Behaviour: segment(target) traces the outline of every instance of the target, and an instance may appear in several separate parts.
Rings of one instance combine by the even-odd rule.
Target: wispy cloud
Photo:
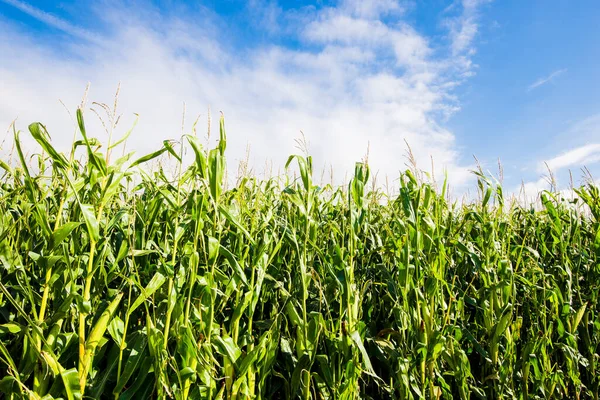
[[[600,143],[592,143],[590,144],[584,145],[568,151],[554,157],[539,165],[538,171],[542,171],[546,168],[546,164],[551,171],[556,172],[565,168],[575,166],[584,166],[594,164],[600,161]]]
[[[406,6],[404,1],[392,0],[372,0],[368,1],[358,0],[342,0],[339,4],[340,9],[344,12],[348,12],[352,15],[362,18],[380,18],[381,16],[394,15],[399,15],[406,11]]]
[[[52,26],[84,40],[71,48],[72,55],[59,54],[15,25],[2,26],[0,53],[10,55],[0,60],[0,126],[7,126],[18,115],[21,125],[37,119],[45,122],[56,143],[67,147],[72,137],[72,129],[62,107],[55,99],[61,98],[69,107],[75,107],[87,82],[92,82],[92,100],[110,101],[118,81],[123,82],[119,105],[125,113],[121,124],[131,123],[133,112],[140,114],[140,121],[127,146],[139,151],[149,151],[159,145],[163,138],[180,136],[182,102],[186,102],[188,115],[199,112],[206,122],[206,105],[225,112],[229,138],[228,157],[232,166],[245,157],[247,143],[251,144],[251,162],[259,173],[265,160],[272,160],[276,170],[284,164],[287,155],[296,151],[294,140],[301,130],[307,135],[317,168],[331,166],[341,176],[363,157],[370,143],[370,164],[380,177],[387,175],[393,180],[404,166],[405,140],[410,144],[418,163],[427,169],[433,156],[438,173],[445,168],[456,185],[466,181],[470,165],[463,165],[454,135],[440,124],[443,118],[458,108],[452,91],[470,65],[473,35],[452,47],[448,57],[442,57],[430,47],[431,38],[424,36],[404,19],[404,2],[388,0],[365,3],[353,0],[345,0],[332,7],[295,10],[292,16],[268,3],[267,18],[274,26],[282,19],[298,22],[292,27],[300,48],[268,45],[241,47],[228,44],[226,22],[203,21],[192,12],[169,16],[145,6],[148,12],[141,16],[124,5],[110,1],[101,4],[95,16],[109,36],[100,36],[17,0],[2,0]],[[456,20],[454,28],[461,30],[460,23],[475,23],[477,1],[464,1],[469,17]],[[92,113],[87,113],[91,131],[102,132]],[[211,29],[202,28],[211,22]]]
[[[0,0],[0,2],[13,6],[26,14],[49,26],[64,32],[72,36],[100,45],[106,42],[98,35],[92,32],[72,24],[49,13],[45,12],[22,1],[18,0]]]
[[[451,49],[454,55],[459,55],[465,53],[474,53],[473,42],[478,32],[480,15],[480,9],[483,4],[489,3],[493,0],[457,0],[445,9],[446,13],[460,8],[459,14],[445,20],[445,24],[449,27],[449,31],[451,42]]]
[[[567,194],[572,195],[571,184],[588,182],[592,174],[600,171],[600,144],[597,137],[600,132],[600,114],[595,114],[574,123],[560,135],[561,139],[552,145],[555,149],[563,147],[563,151],[555,151],[552,156],[537,159],[532,166],[538,177],[525,183],[519,188],[514,188],[513,193],[526,193],[528,199],[535,198],[540,190],[550,188],[550,180],[557,186],[553,189],[562,190]],[[575,172],[581,168],[581,176]]]
[[[449,49],[455,65],[460,66],[459,69],[463,78],[471,77],[476,66],[472,62],[472,57],[476,52],[475,39],[479,31],[481,9],[484,4],[491,3],[492,0],[456,0],[444,10],[443,14],[450,15],[442,21],[442,25],[447,26],[450,43]]]
[[[535,81],[535,82],[528,86],[527,91],[529,92],[541,86],[551,82],[556,78],[561,75],[567,71],[567,69],[560,69],[553,72],[549,75],[545,77],[543,77]]]

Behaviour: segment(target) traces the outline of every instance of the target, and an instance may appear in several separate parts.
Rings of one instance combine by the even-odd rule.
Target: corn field
[[[55,150],[44,125],[33,122],[28,129],[38,149],[32,157],[25,157],[19,132],[14,131],[16,162],[0,162],[0,398],[11,399],[250,399],[290,398],[313,399],[598,399],[600,390],[600,191],[591,183],[578,188],[575,200],[564,200],[558,192],[542,192],[537,209],[506,200],[499,182],[475,170],[479,200],[468,204],[449,201],[446,182],[438,188],[409,169],[400,175],[398,195],[388,196],[372,185],[368,164],[359,161],[348,186],[337,188],[314,184],[311,157],[297,154],[287,161],[299,175],[261,179],[245,174],[230,188],[226,183],[226,136],[222,117],[218,145],[208,150],[194,133],[183,135],[179,142],[165,141],[161,149],[140,159],[126,153],[114,157],[129,134],[107,145],[87,135],[82,110],[77,110],[78,134],[68,155]],[[165,157],[178,165],[174,174],[145,163]],[[184,162],[186,151],[193,161]]]

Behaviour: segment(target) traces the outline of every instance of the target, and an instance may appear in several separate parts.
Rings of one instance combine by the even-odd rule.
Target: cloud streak
[[[535,81],[535,82],[528,86],[527,91],[528,92],[529,92],[546,84],[551,82],[556,78],[566,72],[567,72],[567,69],[560,69],[553,72],[549,75],[545,77],[543,77]]]
[[[9,22],[0,21],[5,34],[0,37],[0,53],[10,55],[0,62],[0,87],[5,95],[0,98],[0,126],[7,126],[16,116],[23,125],[35,120],[44,121],[58,146],[68,146],[72,137],[72,126],[57,98],[74,109],[87,82],[92,82],[91,99],[110,102],[118,81],[123,82],[119,104],[124,113],[121,130],[126,130],[136,112],[141,120],[128,143],[129,147],[141,152],[153,150],[166,138],[179,137],[183,101],[189,115],[200,114],[206,124],[206,105],[225,112],[228,131],[228,155],[231,171],[245,158],[247,142],[251,145],[251,163],[259,173],[266,159],[272,161],[276,174],[290,153],[296,152],[294,140],[302,130],[308,139],[317,169],[332,167],[338,177],[351,170],[354,162],[360,160],[370,145],[370,163],[374,171],[394,179],[405,164],[406,140],[421,167],[427,170],[432,156],[438,172],[446,169],[456,186],[468,180],[470,165],[463,165],[455,136],[439,123],[459,107],[452,90],[470,69],[469,59],[474,35],[462,37],[460,47],[448,42],[452,56],[440,57],[440,49],[431,46],[431,41],[403,19],[406,12],[402,2],[383,0],[367,4],[351,0],[342,1],[335,6],[287,11],[270,9],[268,18],[275,26],[278,20],[295,21],[293,39],[299,41],[300,47],[265,44],[228,45],[226,22],[210,20],[192,11],[168,16],[149,5],[141,18],[125,5],[109,2],[102,4],[96,17],[110,35],[100,35],[85,28],[80,28],[17,0],[3,0],[37,19],[81,39],[68,45],[68,54],[58,53]],[[476,25],[476,1],[465,5],[470,17],[456,21]],[[86,117],[97,136],[102,136],[102,129],[92,113],[87,112]]]
[[[92,32],[72,24],[49,13],[45,12],[22,1],[18,0],[0,0],[2,2],[14,7],[33,18],[63,32],[78,38],[86,40],[86,41],[100,45],[105,44],[105,41],[99,36]]]

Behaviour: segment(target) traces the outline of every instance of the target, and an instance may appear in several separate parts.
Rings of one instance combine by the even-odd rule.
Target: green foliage
[[[370,173],[366,163],[358,163],[347,189],[320,188],[313,183],[311,157],[291,156],[287,164],[297,168],[301,176],[284,187],[277,179],[260,180],[245,175],[234,188],[226,188],[225,129],[221,118],[218,147],[207,151],[195,135],[183,135],[181,143],[165,141],[162,148],[130,163],[131,153],[112,163],[94,138],[88,137],[80,109],[76,119],[83,139],[75,142],[68,158],[55,149],[43,124],[31,124],[28,130],[41,147],[40,168],[29,167],[15,131],[16,148],[21,165],[0,164],[0,398],[229,399],[262,398],[345,399],[598,398],[600,351],[600,192],[595,185],[580,187],[576,201],[564,201],[558,193],[543,192],[540,209],[505,204],[502,188],[480,172],[476,173],[481,201],[470,205],[451,204],[431,183],[419,182],[411,170],[401,174],[399,194],[392,199],[368,190]],[[143,164],[160,156],[170,158],[180,168],[171,179],[159,166],[151,172]],[[186,169],[183,145],[193,150],[194,162]],[[78,146],[84,151],[84,162],[75,160]],[[132,130],[109,147],[122,144]]]

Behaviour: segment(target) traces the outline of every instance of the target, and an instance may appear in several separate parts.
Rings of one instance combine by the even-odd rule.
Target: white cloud
[[[523,182],[520,186],[512,189],[509,193],[513,193],[517,201],[522,205],[529,205],[538,201],[540,193],[545,190],[550,190],[550,185],[547,178],[539,178],[537,181]]]
[[[358,0],[342,0],[340,6],[341,12],[348,12],[354,16],[368,18],[379,18],[388,15],[396,15],[401,14],[406,11],[407,1],[389,0],[372,0],[368,1]]]
[[[537,195],[540,190],[550,188],[550,180],[554,181],[554,189],[560,191],[565,198],[570,198],[575,195],[570,187],[588,183],[593,179],[593,175],[599,171],[600,161],[600,145],[597,141],[600,130],[600,114],[596,114],[575,122],[554,140],[553,148],[565,148],[569,150],[554,153],[551,157],[534,161],[532,166],[535,171],[545,177],[525,182],[524,187],[514,188],[513,192],[520,193],[524,189],[529,200]]]
[[[398,67],[421,68],[434,65],[427,59],[431,52],[426,39],[415,32],[410,26],[403,24],[395,27],[391,27],[378,20],[359,19],[345,14],[339,10],[330,9],[322,15],[320,19],[313,22],[306,26],[304,33],[305,39],[321,44],[337,44],[357,46],[380,52],[381,54],[394,56]]]
[[[219,22],[202,21],[193,13],[169,17],[147,7],[143,18],[124,6],[104,3],[96,17],[110,34],[101,36],[101,46],[96,39],[97,34],[78,28],[30,6],[26,12],[38,19],[81,39],[57,51],[56,46],[44,44],[0,18],[0,53],[8,55],[0,60],[0,127],[7,127],[17,115],[19,128],[24,129],[29,122],[39,120],[46,124],[55,142],[63,149],[72,141],[73,129],[59,99],[73,109],[78,105],[83,89],[88,81],[92,83],[90,99],[110,103],[117,83],[122,82],[119,107],[125,114],[119,129],[124,132],[132,121],[134,112],[140,114],[140,122],[127,144],[141,153],[158,148],[163,139],[180,137],[182,105],[186,101],[188,128],[198,112],[206,123],[206,106],[225,112],[228,135],[228,154],[231,170],[245,157],[247,143],[251,143],[251,160],[259,173],[266,159],[274,161],[276,172],[290,153],[296,152],[294,140],[302,129],[308,139],[317,169],[331,165],[339,178],[362,158],[370,143],[370,162],[373,170],[394,179],[405,164],[406,139],[423,170],[428,168],[433,157],[438,175],[445,168],[454,184],[462,184],[469,177],[468,166],[459,162],[460,154],[453,134],[438,123],[458,108],[451,92],[468,66],[469,51],[464,45],[456,46],[452,57],[441,59],[429,45],[429,40],[400,18],[406,9],[397,1],[362,2],[346,0],[334,7],[306,11],[310,22],[296,29],[310,50],[277,46],[239,47],[228,44],[226,28]],[[102,137],[102,132],[92,113],[86,112],[86,120],[95,135]],[[464,6],[473,16],[463,23],[473,23],[476,5],[466,1]],[[283,11],[274,9],[266,18],[276,20]],[[382,23],[381,16],[394,17],[394,23]],[[12,4],[24,10],[23,3],[11,0]]]
[[[529,207],[531,206],[539,208],[543,207],[541,200],[541,192],[546,191],[553,192],[556,199],[562,201],[563,206],[572,207],[578,207],[574,204],[569,205],[569,202],[579,197],[573,187],[554,187],[546,176],[534,181],[524,183],[518,188],[513,189],[512,193],[513,195],[513,199],[522,206]],[[580,210],[586,210],[586,207],[580,206]]]
[[[448,18],[445,22],[450,31],[451,48],[453,56],[459,56],[465,53],[474,53],[473,42],[478,32],[479,26],[479,10],[481,5],[490,2],[490,0],[456,0],[451,6],[447,8],[448,11],[454,9],[459,5],[462,11],[459,15],[452,18]]]
[[[600,144],[596,143],[592,143],[578,147],[563,153],[539,165],[538,170],[542,171],[546,168],[546,164],[551,171],[556,172],[567,167],[591,165],[600,161]]]
[[[556,78],[567,71],[567,69],[560,69],[553,72],[549,75],[545,77],[543,77],[539,79],[530,85],[528,86],[527,90],[528,92],[533,90],[543,85],[551,82]]]

